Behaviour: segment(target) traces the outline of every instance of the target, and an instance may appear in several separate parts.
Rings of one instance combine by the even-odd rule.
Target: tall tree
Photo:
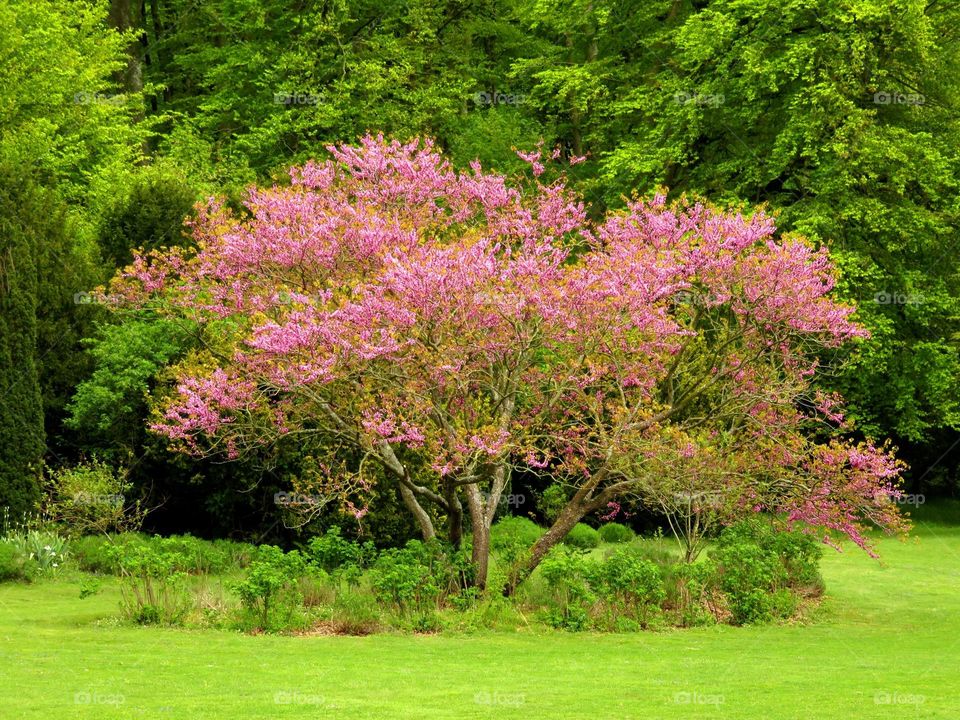
[[[24,513],[32,512],[39,495],[38,477],[45,448],[44,421],[37,357],[37,290],[38,286],[37,257],[45,236],[46,224],[44,220],[49,209],[38,189],[25,181],[20,174],[7,167],[0,166],[0,426],[3,434],[0,443],[0,508],[7,508],[16,520]]]

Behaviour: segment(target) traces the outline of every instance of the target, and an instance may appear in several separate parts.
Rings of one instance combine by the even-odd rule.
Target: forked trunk
[[[490,524],[487,520],[487,514],[483,498],[476,484],[466,486],[467,500],[471,518],[472,532],[472,551],[471,558],[475,573],[473,585],[482,591],[486,589],[489,565],[490,543]]]

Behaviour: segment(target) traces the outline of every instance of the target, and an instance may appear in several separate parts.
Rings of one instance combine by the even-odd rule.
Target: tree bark
[[[462,505],[457,494],[457,487],[455,483],[451,481],[445,481],[443,489],[445,498],[447,502],[447,529],[448,539],[452,546],[459,549],[462,543],[464,514]]]
[[[487,521],[485,504],[477,484],[471,484],[466,486],[467,501],[472,523],[472,551],[471,558],[475,573],[474,586],[482,591],[486,589],[489,565],[490,543],[490,526]]]

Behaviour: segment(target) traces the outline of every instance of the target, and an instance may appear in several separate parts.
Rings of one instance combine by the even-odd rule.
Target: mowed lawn
[[[0,586],[0,720],[61,718],[186,720],[268,718],[611,718],[798,718],[855,720],[869,718],[960,718],[960,526],[921,522],[910,542],[882,541],[882,565],[849,546],[841,555],[828,550],[823,567],[829,594],[815,622],[803,626],[729,627],[613,635],[530,632],[430,636],[310,637],[248,636],[234,633],[123,627],[105,620],[116,613],[115,588],[80,601],[77,583],[59,582]]]

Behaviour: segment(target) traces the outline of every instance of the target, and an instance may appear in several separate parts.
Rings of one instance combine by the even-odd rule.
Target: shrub
[[[653,611],[658,608],[666,596],[663,583],[663,574],[659,566],[644,558],[634,549],[624,548],[616,551],[597,567],[592,576],[593,584],[617,614],[625,614],[646,626]]]
[[[254,617],[257,627],[263,630],[276,629],[289,623],[298,599],[294,589],[298,580],[304,573],[306,567],[302,556],[296,551],[286,553],[277,546],[264,545],[259,547],[256,557],[247,569],[244,579],[234,584],[233,588],[239,597],[245,609]]]
[[[35,567],[15,544],[0,539],[0,582],[18,580],[29,581],[34,577]]]
[[[539,565],[540,574],[551,595],[551,600],[545,618],[553,627],[576,631],[585,629],[589,620],[588,608],[595,602],[596,598],[589,585],[588,579],[591,574],[590,562],[583,552],[561,546],[555,546]]]
[[[506,516],[493,525],[491,529],[491,547],[498,551],[509,551],[517,547],[528,548],[535,544],[544,533],[544,529],[528,518],[521,516]]]
[[[188,241],[183,232],[184,219],[193,213],[193,205],[199,194],[184,178],[165,168],[148,166],[138,169],[124,189],[103,212],[98,241],[106,260],[116,267],[121,267],[132,261],[131,248],[152,249],[173,246],[186,246]]]
[[[167,538],[162,540],[168,549],[180,556],[182,564],[178,569],[194,575],[213,574],[222,574],[233,568],[233,560],[227,547],[222,543],[218,544],[193,537],[189,535],[180,535]],[[159,542],[161,538],[153,538],[148,542]]]
[[[716,624],[722,613],[716,602],[716,595],[720,592],[715,589],[713,567],[707,563],[694,563],[680,562],[671,566],[665,577],[665,586],[667,593],[666,605],[675,608],[679,616],[679,621],[682,626],[687,627]]]
[[[111,549],[117,539],[104,536],[84,536],[70,540],[69,547],[77,566],[83,571],[104,574],[120,574],[119,555]]]
[[[598,531],[600,539],[604,542],[617,544],[630,542],[636,537],[634,531],[630,528],[624,525],[612,522],[601,525]]]
[[[312,538],[308,545],[308,556],[311,562],[318,567],[328,572],[334,571],[344,566],[353,565],[361,568],[366,567],[376,558],[376,550],[372,542],[368,541],[362,544],[346,539],[341,536],[339,527],[333,526],[322,535]]]
[[[256,546],[249,543],[235,541],[227,539],[217,539],[212,541],[213,548],[221,553],[226,560],[227,564],[224,569],[243,569],[249,566],[256,554],[257,550]]]
[[[458,593],[470,584],[472,568],[469,558],[463,550],[456,551],[438,541],[423,542],[412,540],[402,548],[389,549],[382,552],[372,567],[371,574],[372,587],[378,599],[392,604],[403,614],[413,609],[421,612],[428,606],[436,607],[449,597]]]
[[[44,510],[46,515],[61,525],[73,536],[111,532],[121,532],[139,529],[146,514],[139,500],[131,500],[127,497],[132,487],[123,473],[99,460],[66,468],[44,471]]]
[[[726,596],[733,622],[739,624],[756,623],[787,617],[796,610],[797,604],[793,589],[811,589],[822,592],[822,580],[817,566],[822,553],[813,538],[798,532],[778,531],[769,523],[754,519],[733,525],[722,532],[709,562],[715,575],[715,583]]]
[[[539,508],[545,519],[551,523],[555,521],[561,511],[568,501],[568,491],[564,486],[557,484],[552,484],[547,487],[539,497]]]
[[[111,552],[115,554],[123,578],[121,607],[127,617],[140,624],[177,624],[183,621],[193,605],[186,583],[186,574],[181,570],[187,560],[167,543],[161,540],[150,544],[134,541],[111,545]]]
[[[521,516],[506,516],[492,526],[490,541],[492,550],[497,553],[501,565],[488,580],[491,587],[496,583],[505,583],[509,580],[513,580],[527,552],[539,539],[545,530],[528,518]]]
[[[563,540],[563,543],[569,546],[580,549],[592,549],[598,547],[600,543],[600,534],[593,528],[583,523],[579,523],[574,526]]]
[[[125,533],[117,535],[87,536],[70,540],[70,548],[80,569],[90,572],[109,574],[123,574],[118,561],[123,553],[122,549],[119,554],[110,548],[117,546],[123,547],[137,545],[152,548],[156,551],[168,553],[176,563],[175,571],[196,575],[213,574],[224,574],[247,566],[257,552],[253,545],[225,540],[208,541],[186,535],[164,538],[157,536],[146,536],[133,533]]]
[[[777,554],[786,571],[788,587],[804,591],[814,595],[822,594],[824,587],[823,580],[819,570],[819,563],[823,554],[822,545],[811,535],[800,532],[777,532],[771,531],[765,543]]]
[[[320,568],[309,567],[305,573],[298,579],[296,589],[304,607],[309,608],[332,605],[336,597],[336,589],[332,583],[330,575]]]
[[[366,635],[379,631],[383,613],[371,595],[351,590],[337,594],[332,610],[332,625],[335,632],[348,635]]]

